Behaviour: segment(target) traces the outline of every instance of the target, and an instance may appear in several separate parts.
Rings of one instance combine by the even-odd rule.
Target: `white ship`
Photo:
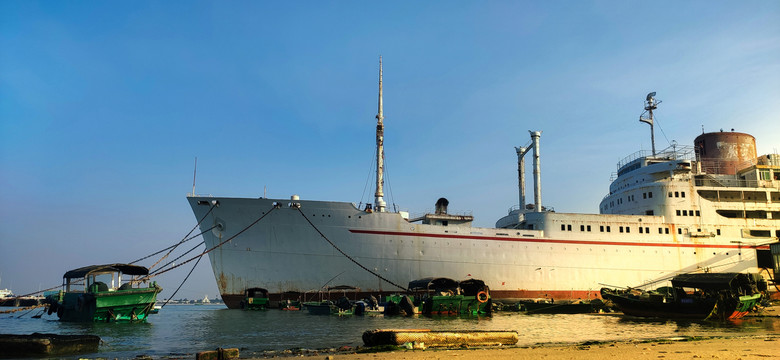
[[[268,289],[272,300],[279,300],[287,292],[312,292],[329,285],[344,284],[357,287],[361,293],[377,295],[401,291],[409,281],[431,276],[461,279],[472,276],[486,281],[494,299],[550,298],[555,299],[595,299],[603,285],[635,286],[662,282],[679,273],[704,272],[759,272],[773,266],[768,244],[780,238],[780,156],[774,154],[757,157],[754,137],[731,131],[698,135],[693,146],[678,146],[666,150],[635,153],[619,163],[617,175],[600,205],[600,214],[560,213],[546,210],[541,204],[539,143],[541,132],[531,132],[533,147],[518,149],[520,204],[525,204],[524,154],[534,152],[534,203],[515,207],[492,228],[471,227],[472,216],[447,214],[447,199],[439,199],[435,213],[411,220],[406,212],[390,212],[383,198],[383,155],[382,74],[380,65],[377,128],[377,183],[374,203],[360,209],[353,203],[299,199],[237,198],[188,195],[188,199],[205,238],[208,253],[221,296],[229,308],[237,308],[247,288],[259,287]],[[650,118],[639,118],[653,127],[653,112],[659,102],[649,93],[645,108]]]

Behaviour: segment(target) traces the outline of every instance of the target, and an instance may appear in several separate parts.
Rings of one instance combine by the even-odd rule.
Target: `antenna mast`
[[[192,195],[193,196],[195,196],[195,184],[196,180],[197,164],[197,157],[195,157],[195,161],[193,178]]]
[[[383,113],[382,80],[382,58],[380,55],[379,87],[378,104],[378,114],[376,115],[377,123],[376,133],[377,159],[377,167],[375,201],[375,210],[378,212],[384,212],[385,210],[386,204],[383,198],[383,173],[384,167],[383,162],[384,158],[383,139],[384,128],[383,121]]]
[[[639,121],[646,123],[650,125],[651,135],[652,156],[656,155],[654,140],[654,123],[653,112],[662,101],[655,99],[656,92],[652,92],[647,95],[645,103],[644,111],[640,116]],[[646,113],[649,113],[649,118],[642,116]]]

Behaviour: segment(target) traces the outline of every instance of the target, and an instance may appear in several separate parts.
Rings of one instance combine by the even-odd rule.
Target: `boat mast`
[[[384,212],[386,204],[383,198],[383,162],[384,158],[383,139],[384,128],[383,121],[383,108],[382,85],[382,58],[380,55],[379,87],[378,107],[376,134],[377,158],[375,204],[375,210],[378,212]]]
[[[654,141],[654,123],[653,112],[661,102],[660,100],[656,102],[655,98],[656,92],[652,92],[647,95],[644,108],[645,112],[642,113],[639,120],[641,122],[647,123],[650,127],[651,133],[651,137],[652,155],[655,157],[656,153]],[[642,116],[647,112],[649,112],[649,118]]]

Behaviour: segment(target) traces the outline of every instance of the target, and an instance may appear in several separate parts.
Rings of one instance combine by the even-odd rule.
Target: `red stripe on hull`
[[[507,241],[518,242],[543,243],[574,244],[587,245],[603,245],[626,246],[670,247],[689,248],[709,248],[738,249],[742,248],[769,249],[769,246],[752,246],[732,245],[700,244],[659,243],[629,242],[601,241],[571,240],[542,239],[536,238],[518,238],[496,237],[465,235],[441,234],[435,234],[411,232],[378,231],[374,230],[363,230],[349,229],[351,233],[363,234],[420,237],[457,239],[480,240]]]

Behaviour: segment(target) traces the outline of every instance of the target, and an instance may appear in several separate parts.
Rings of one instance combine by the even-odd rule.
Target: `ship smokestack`
[[[529,149],[525,147],[515,147],[518,158],[518,174],[519,196],[519,204],[521,212],[525,210],[525,165],[524,156]]]
[[[533,144],[534,154],[533,164],[534,168],[533,170],[534,180],[534,201],[535,211],[540,212],[542,211],[541,188],[540,160],[540,154],[539,139],[541,135],[541,131],[529,131],[531,135]]]
[[[447,210],[449,202],[446,198],[439,198],[436,203],[435,206],[435,214],[439,215],[446,214],[448,210]]]

